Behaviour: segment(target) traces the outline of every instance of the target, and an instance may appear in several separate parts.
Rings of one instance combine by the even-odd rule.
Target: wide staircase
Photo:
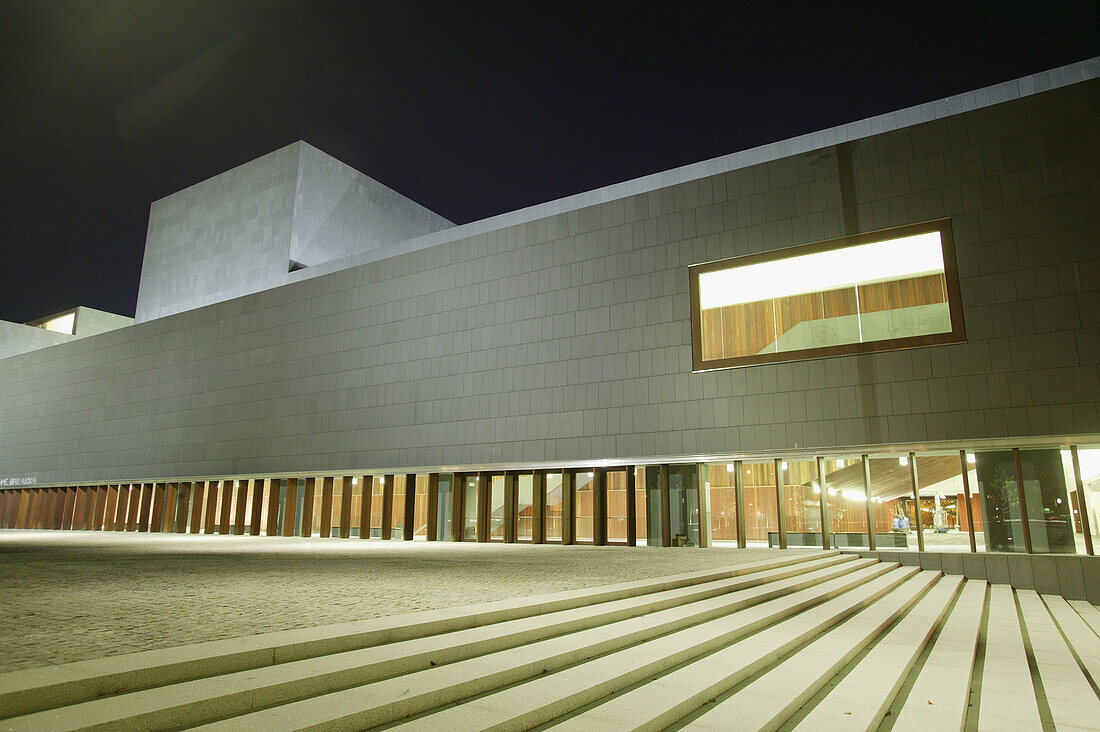
[[[20,730],[208,728],[225,730],[388,729],[441,731],[499,729],[619,730],[844,729],[1097,729],[1100,724],[1100,613],[1094,605],[833,552],[777,554],[775,559],[735,567],[526,598],[240,638],[0,674],[0,729]]]

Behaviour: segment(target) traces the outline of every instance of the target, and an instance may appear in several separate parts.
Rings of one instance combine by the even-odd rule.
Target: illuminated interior
[[[695,281],[693,318],[698,342],[695,346],[697,368],[744,365],[778,360],[922,345],[913,339],[961,340],[961,318],[953,314],[946,261],[950,232],[946,221],[919,227],[912,227],[721,262],[692,268]]]
[[[71,312],[66,314],[50,319],[41,323],[36,326],[50,331],[72,335],[74,332],[76,312]]]

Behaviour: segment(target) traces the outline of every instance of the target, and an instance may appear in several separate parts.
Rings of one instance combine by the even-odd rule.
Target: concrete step
[[[906,702],[900,711],[892,729],[896,732],[926,732],[930,730],[963,730],[966,721],[977,648],[986,601],[987,585],[985,581],[969,580],[965,584],[929,655],[910,689]]]
[[[1076,659],[1094,686],[1100,688],[1100,636],[1096,635],[1069,602],[1059,595],[1044,595],[1042,598],[1050,613],[1069,642]]]
[[[961,576],[943,579],[894,626],[842,679],[794,728],[803,732],[823,729],[840,730],[869,730],[877,728],[924,648],[947,613],[963,582]]]
[[[752,642],[763,643],[759,651],[770,656],[785,644],[800,643],[834,624],[917,572],[916,568],[902,569],[894,565],[878,565],[865,574],[844,578],[825,594],[811,595],[825,589],[826,585],[799,593],[807,597],[792,596],[774,601],[778,614],[765,605],[683,631],[540,678],[401,725],[401,730],[467,730],[497,728],[522,729],[545,723],[680,664],[716,650],[736,648],[735,655],[740,661],[746,654],[745,647]],[[598,715],[575,723],[578,728],[631,728],[633,717],[625,716],[629,710],[652,709],[654,704],[668,701],[664,688],[643,694],[625,708],[613,710],[609,718]],[[766,615],[776,618],[764,626],[752,615]],[[741,643],[736,642],[757,628],[762,630]]]
[[[1100,635],[1100,609],[1084,600],[1069,600],[1071,606],[1078,612],[1080,616],[1099,637]]]
[[[985,639],[985,655],[981,686],[978,728],[985,730],[1038,730],[1043,728],[1030,672],[1013,590],[1009,585],[991,585],[988,616]]]
[[[1042,686],[1044,698],[1055,727],[1062,730],[1096,728],[1100,723],[1100,701],[1039,595],[1032,590],[1016,590],[1017,598],[1028,640]]]
[[[854,572],[838,572],[852,565],[843,565],[702,602],[527,645],[523,647],[434,668],[210,724],[205,729],[238,730],[262,728],[269,732],[307,727],[359,729],[385,724],[572,666],[656,638],[661,642],[649,646],[674,664],[708,647],[717,647],[862,584],[892,568],[879,563],[859,564]],[[695,647],[676,647],[685,640],[679,632],[693,624],[699,639]],[[788,583],[792,592],[760,603],[758,599],[772,593],[771,586]],[[563,712],[551,709],[545,718],[551,719]],[[525,719],[520,726],[538,723]]]
[[[824,553],[798,553],[720,570],[711,570],[523,598],[501,600],[463,607],[436,610],[236,638],[0,674],[0,719],[92,700],[108,696],[327,655],[482,626],[489,624],[684,588],[786,568],[793,572],[810,563],[837,560],[839,552]]]
[[[915,568],[900,568],[832,600],[771,627],[755,635],[615,696],[554,726],[554,730],[583,730],[601,727],[629,730],[662,730],[748,678],[769,679],[768,688],[774,673],[756,676],[783,655],[808,641],[817,646],[813,640],[833,626],[850,630],[861,624],[881,626],[900,613],[934,583],[939,573],[920,572]],[[742,697],[738,693],[735,712],[730,713],[724,702],[720,712],[688,724],[691,729],[732,729],[764,701],[754,696],[749,707],[741,706]],[[787,689],[794,685],[784,680],[782,686]],[[824,637],[837,637],[835,629]],[[754,728],[750,721],[743,727]]]
[[[697,609],[709,616],[715,607],[738,606],[762,601],[869,565],[865,559],[855,563],[849,556],[833,555],[811,561],[648,594],[420,638],[201,679],[85,702],[23,716],[11,721],[16,729],[48,724],[52,729],[75,729],[90,722],[150,725],[192,725],[331,692],[484,655],[569,633],[575,633],[643,615],[657,623],[663,616],[689,618]],[[713,600],[710,606],[698,604],[701,600]]]

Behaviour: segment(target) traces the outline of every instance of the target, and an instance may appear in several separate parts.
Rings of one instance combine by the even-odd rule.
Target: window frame
[[[688,267],[691,326],[692,370],[696,372],[846,355],[872,353],[962,342],[966,340],[951,219],[945,218],[925,222],[884,229],[758,253],[693,265]],[[705,360],[702,356],[702,336],[699,281],[701,275],[719,270],[784,259],[921,234],[938,231],[942,248],[948,307],[952,329],[948,332],[779,352]]]

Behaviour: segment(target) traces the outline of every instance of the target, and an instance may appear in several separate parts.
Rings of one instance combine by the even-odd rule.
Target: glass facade
[[[505,537],[505,485],[506,481],[504,475],[494,475],[489,478],[489,540],[494,541],[503,541]]]
[[[615,470],[606,472],[607,518],[607,539],[608,543],[624,544],[628,542],[628,513],[627,472]]]
[[[563,537],[563,482],[561,473],[548,473],[545,477],[546,500],[544,521],[545,525],[545,539],[549,542],[561,542]]]
[[[593,543],[595,535],[594,530],[595,500],[595,481],[593,472],[577,472],[575,476],[575,543]]]
[[[522,542],[529,542],[533,540],[535,519],[534,508],[533,474],[522,474],[516,477],[516,540]]]
[[[476,474],[464,477],[463,509],[464,519],[461,537],[463,541],[477,541],[478,509],[478,480]]]

